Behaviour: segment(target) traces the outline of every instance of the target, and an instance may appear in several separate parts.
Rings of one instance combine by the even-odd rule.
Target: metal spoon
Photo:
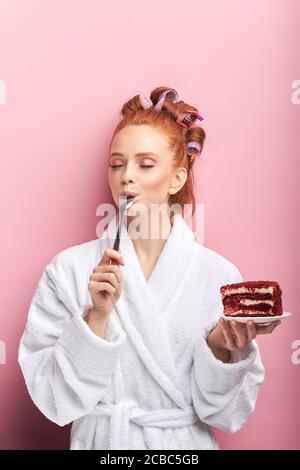
[[[120,238],[121,228],[123,224],[124,213],[126,209],[128,209],[132,205],[134,201],[134,197],[130,196],[120,196],[120,197],[122,201],[119,208],[119,221],[117,233],[116,238],[114,242],[113,249],[118,251],[119,250]],[[109,263],[111,265],[113,261],[112,258]]]

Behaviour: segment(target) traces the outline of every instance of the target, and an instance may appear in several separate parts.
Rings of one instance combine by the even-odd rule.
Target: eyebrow
[[[152,152],[139,152],[141,153],[136,153],[135,156],[138,157],[143,157],[151,155],[153,155],[159,158],[159,156]],[[122,153],[118,152],[113,152],[111,155],[111,157],[116,156],[124,157],[124,155]]]

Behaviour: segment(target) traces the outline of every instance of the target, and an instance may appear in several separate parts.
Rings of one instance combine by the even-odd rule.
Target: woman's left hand
[[[221,317],[217,325],[209,334],[207,338],[207,342],[210,348],[220,350],[224,349],[229,351],[240,350],[244,349],[248,343],[252,341],[258,334],[270,334],[281,322],[280,320],[264,325],[260,324],[256,324],[251,321],[244,323],[226,320]]]

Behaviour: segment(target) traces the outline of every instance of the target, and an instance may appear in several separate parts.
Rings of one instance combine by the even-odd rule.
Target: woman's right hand
[[[121,289],[122,275],[120,271],[120,266],[125,264],[122,256],[118,251],[111,249],[106,249],[100,261],[97,266],[95,266],[89,279],[88,289],[92,299],[94,312],[97,312],[103,318],[108,317],[121,294]],[[112,264],[109,263],[111,259]]]

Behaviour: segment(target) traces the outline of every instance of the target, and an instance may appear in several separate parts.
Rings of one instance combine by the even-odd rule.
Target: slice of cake
[[[275,316],[283,314],[282,305],[282,291],[279,285],[276,281],[247,281],[243,282],[224,285],[220,289],[224,310],[224,315],[231,316],[251,316],[255,317],[268,316]]]

